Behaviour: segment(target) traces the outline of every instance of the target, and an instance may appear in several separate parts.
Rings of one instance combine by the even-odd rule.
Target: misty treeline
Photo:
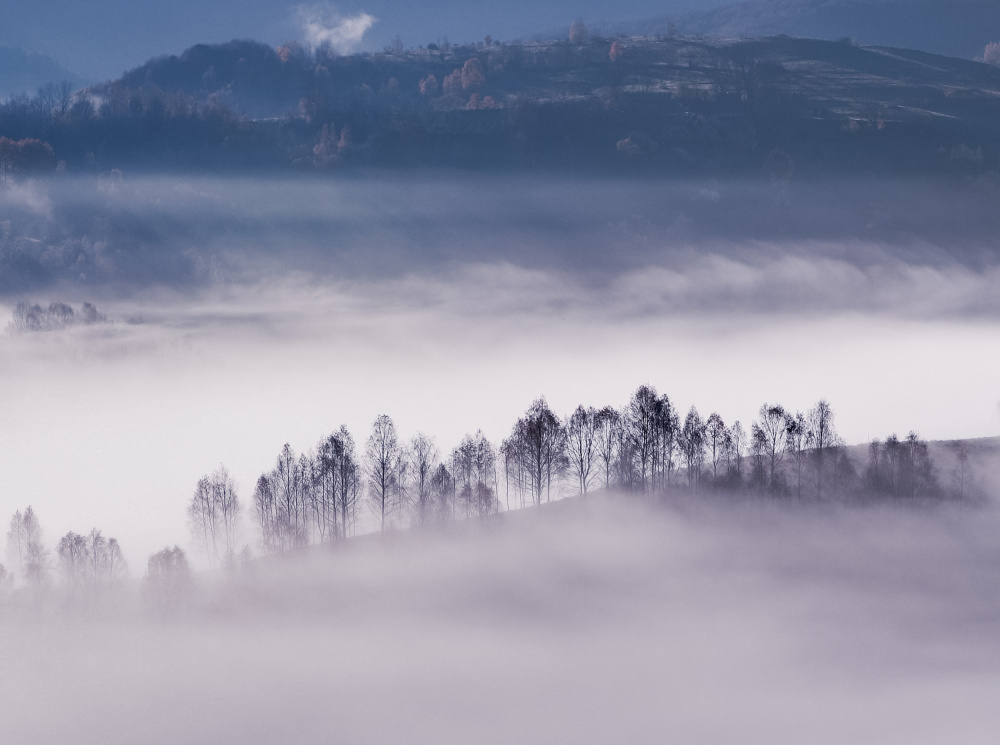
[[[597,490],[657,497],[676,491],[810,502],[896,499],[911,501],[969,496],[965,483],[950,492],[939,486],[926,444],[913,432],[902,440],[895,435],[870,443],[867,465],[859,469],[836,431],[833,408],[824,400],[805,412],[790,411],[778,404],[762,404],[755,421],[726,423],[717,412],[704,417],[693,407],[682,413],[669,397],[644,384],[623,407],[579,407],[566,417],[557,416],[542,397],[534,402],[499,444],[491,443],[481,431],[466,436],[450,451],[441,452],[433,438],[421,432],[406,441],[390,416],[380,415],[360,446],[344,426],[301,454],[285,443],[271,469],[261,474],[245,504],[224,466],[199,480],[188,508],[192,535],[213,566],[245,563],[254,552],[248,543],[240,548],[241,522],[247,518],[263,554],[281,554],[312,544],[333,543],[356,535],[360,523],[378,531],[488,516]]]
[[[249,40],[193,47],[180,55],[153,59],[115,80],[81,91],[49,85],[34,96],[15,96],[0,105],[0,134],[12,143],[31,143],[34,170],[65,165],[72,171],[107,171],[113,168],[273,168],[326,169],[347,164],[390,166],[416,165],[633,168],[637,166],[686,173],[759,173],[775,148],[790,153],[802,173],[849,169],[898,173],[961,168],[979,174],[996,167],[995,90],[1000,80],[992,66],[958,61],[944,69],[898,55],[890,67],[883,53],[842,43],[783,38],[736,42],[698,38],[601,38],[577,32],[564,41],[503,43],[488,39],[481,43],[405,49],[401,42],[378,54],[338,55],[326,44],[310,49],[294,43],[273,47]],[[948,122],[912,116],[917,106],[947,114]],[[947,93],[959,85],[976,101],[974,110]],[[960,146],[979,158],[951,159]]]
[[[187,507],[192,541],[212,566],[246,574],[256,554],[287,554],[313,544],[333,544],[371,530],[378,532],[481,518],[599,491],[657,501],[672,494],[814,503],[896,500],[908,503],[969,498],[972,478],[964,448],[958,451],[958,466],[950,489],[940,486],[926,443],[915,434],[870,442],[866,462],[852,453],[836,432],[834,409],[823,399],[805,413],[789,410],[779,404],[762,404],[754,421],[726,423],[717,412],[704,418],[694,406],[683,413],[668,396],[645,384],[621,407],[579,407],[562,418],[541,398],[533,402],[498,445],[480,431],[465,436],[451,451],[441,452],[433,438],[421,432],[407,440],[400,435],[391,416],[379,415],[360,444],[343,425],[302,454],[284,444],[272,468],[259,476],[251,493],[241,498],[237,484],[223,465],[198,480]],[[127,595],[129,572],[119,541],[95,528],[86,533],[67,532],[51,548],[45,544],[38,516],[30,506],[12,516],[7,534],[7,566],[0,565],[0,596],[61,597],[68,608],[94,608],[104,600]],[[141,588],[148,606],[169,613],[190,601],[193,584],[185,550],[174,545],[148,556]]]
[[[7,533],[7,565],[0,564],[0,602],[14,595],[35,607],[44,606],[47,601],[56,600],[67,610],[89,610],[102,608],[126,598],[130,587],[128,565],[118,540],[95,528],[86,533],[68,532],[59,539],[52,550],[45,544],[39,519],[32,506],[11,516]],[[176,609],[189,599],[191,586],[190,569],[184,551],[176,546],[165,548],[149,557],[142,587],[143,596],[153,610],[168,612]]]

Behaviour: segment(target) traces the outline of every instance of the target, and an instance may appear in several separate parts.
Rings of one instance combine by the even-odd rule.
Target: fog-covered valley
[[[1000,416],[995,188],[989,181],[837,182],[699,181],[437,172],[247,179],[122,174],[15,181],[1,189],[0,285],[6,330],[0,339],[2,514],[33,508],[48,557],[47,582],[29,583],[8,556],[15,583],[0,583],[1,726],[17,742],[501,742],[803,742],[986,742],[997,724],[997,444]],[[767,402],[809,414],[822,398],[832,403],[856,491],[867,484],[868,441],[913,431],[929,443],[935,492],[865,501],[829,487],[824,497],[755,486],[725,490],[704,459],[665,473],[666,496],[620,491],[577,496],[571,473],[557,476],[541,507],[513,509],[500,448],[518,417],[541,395],[565,422],[576,407],[624,407],[641,383],[656,386],[683,420],[690,407],[750,426]],[[450,468],[462,438],[476,432],[495,449],[489,509],[410,530],[413,490],[380,537],[365,442],[381,414],[392,415],[401,443],[427,433]],[[269,556],[254,501],[285,442],[302,455],[343,423],[357,444],[355,536]],[[234,540],[247,552],[220,570],[202,551],[188,511],[193,494],[222,463],[245,510]],[[128,566],[107,585],[74,579],[56,542],[95,527],[118,540]],[[149,556],[176,544],[194,569],[167,592]],[[784,468],[819,462],[787,452]]]
[[[684,411],[692,405],[749,423],[764,400],[803,411],[822,397],[835,404],[840,432],[849,444],[913,430],[932,440],[995,436],[998,429],[996,253],[992,186],[966,183],[807,183],[793,187],[768,183],[384,173],[345,179],[225,179],[135,176],[19,182],[2,191],[8,215],[0,254],[8,313],[20,302],[46,310],[53,300],[75,307],[74,323],[43,331],[8,329],[0,355],[8,392],[3,401],[8,512],[32,502],[54,536],[95,524],[121,539],[134,567],[156,548],[185,539],[184,504],[198,476],[226,463],[245,496],[285,441],[301,451],[344,422],[360,441],[377,415],[389,412],[406,438],[426,431],[445,452],[478,428],[497,444],[529,403],[543,394],[560,416],[578,406],[619,405],[641,382],[657,385]],[[83,323],[82,303],[93,303],[98,323]],[[49,468],[56,447],[61,467]]]
[[[1000,723],[1000,209],[1000,14],[983,0],[681,0],[482,7],[444,0],[418,5],[200,1],[200,10],[41,0],[3,16],[0,87],[0,743],[302,743],[819,743],[993,743]]]

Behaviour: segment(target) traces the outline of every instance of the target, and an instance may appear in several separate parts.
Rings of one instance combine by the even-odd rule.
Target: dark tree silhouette
[[[787,429],[787,414],[783,406],[779,404],[772,405],[765,403],[760,408],[758,422],[754,424],[754,441],[757,446],[762,449],[762,455],[766,459],[767,471],[767,484],[772,491],[777,492],[781,490],[781,476],[780,467],[786,447]]]
[[[705,422],[705,446],[712,465],[712,481],[714,486],[718,481],[718,465],[725,457],[727,429],[721,416],[714,411]]]
[[[432,480],[438,460],[437,449],[432,438],[419,432],[411,441],[410,449],[415,495],[415,516],[418,524],[424,524],[430,520],[434,513],[433,502]]]
[[[700,484],[700,477],[704,459],[705,441],[705,426],[696,408],[692,406],[685,418],[684,425],[680,432],[679,441],[685,464],[689,489],[697,490]]]
[[[612,407],[603,407],[595,416],[595,457],[602,476],[605,489],[609,489],[615,479],[616,462],[619,456],[619,448],[622,436],[622,418],[620,413]]]
[[[592,408],[584,408],[581,404],[566,421],[565,425],[566,439],[566,449],[570,470],[576,476],[579,493],[587,494],[594,473],[597,454],[597,412]]]
[[[541,505],[543,493],[546,501],[550,501],[553,481],[557,481],[566,466],[565,445],[565,432],[558,418],[551,410],[543,397],[534,402],[523,417],[516,423],[509,441],[509,447],[514,454],[513,459],[525,476],[523,480],[535,505]]]
[[[380,531],[384,533],[387,513],[391,512],[393,495],[396,484],[398,462],[402,456],[394,424],[388,415],[381,415],[373,422],[372,431],[366,444],[366,462],[369,481],[369,502],[373,512],[379,521]]]
[[[834,423],[834,415],[831,405],[825,400],[820,400],[809,412],[807,416],[808,427],[811,434],[812,456],[815,478],[817,499],[822,499],[823,495],[824,480],[831,452],[842,444],[841,440],[836,431]]]

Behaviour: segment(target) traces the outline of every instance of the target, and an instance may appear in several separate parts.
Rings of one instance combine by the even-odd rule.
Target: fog
[[[993,509],[814,508],[674,499],[661,506],[591,497],[440,532],[402,534],[257,566],[230,580],[202,576],[188,611],[166,618],[150,615],[142,605],[124,605],[112,617],[28,612],[1,622],[3,724],[4,737],[22,743],[321,742],[556,742],[841,743],[847,741],[897,743],[988,742],[1000,722],[995,703],[1000,685],[997,516]]]
[[[302,452],[344,422],[362,443],[376,415],[390,413],[404,438],[426,431],[445,453],[479,427],[497,444],[532,400],[543,394],[560,415],[582,405],[622,405],[639,383],[653,383],[678,404],[749,423],[765,400],[803,411],[823,397],[832,402],[841,434],[852,444],[914,429],[929,440],[995,436],[1000,427],[996,223],[989,184],[806,183],[783,190],[768,183],[496,176],[443,173],[320,179],[149,177],[55,179],[22,183],[0,191],[5,215],[0,254],[6,313],[19,301],[93,303],[110,322],[3,336],[0,347],[5,392],[0,401],[4,515],[33,503],[49,539],[96,526],[119,538],[135,571],[152,551],[187,537],[184,508],[197,479],[223,462],[233,473],[244,499],[285,442]]]

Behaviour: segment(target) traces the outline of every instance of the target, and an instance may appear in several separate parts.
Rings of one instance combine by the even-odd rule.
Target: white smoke
[[[303,30],[304,39],[309,46],[316,47],[327,44],[337,52],[343,54],[354,51],[360,44],[364,35],[378,19],[367,13],[363,12],[343,17],[335,7],[327,3],[296,6],[296,13]]]

